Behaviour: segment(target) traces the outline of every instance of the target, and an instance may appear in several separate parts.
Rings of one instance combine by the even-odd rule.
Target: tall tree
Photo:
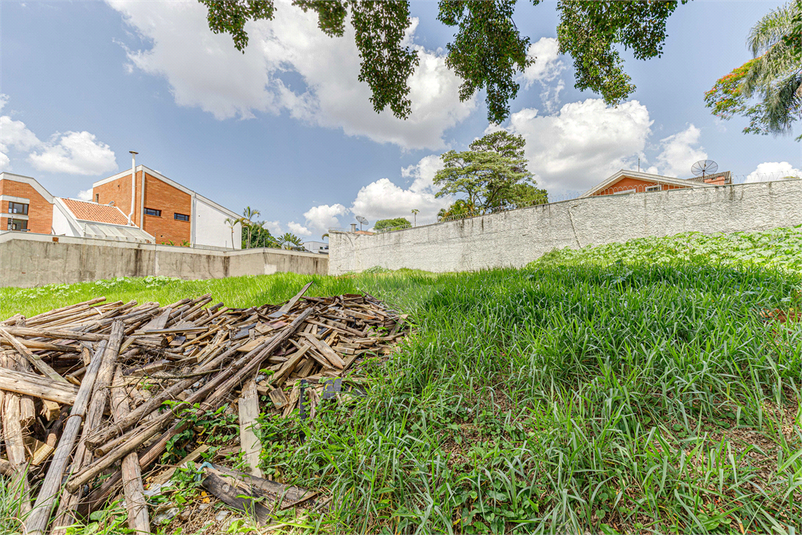
[[[260,215],[260,211],[254,210],[248,205],[243,212],[243,216],[241,219],[241,221],[246,230],[247,238],[247,248],[251,248],[251,240],[252,228],[254,225],[254,218]]]
[[[532,173],[527,170],[527,161],[524,155],[525,139],[502,130],[487,135],[471,143],[469,150],[460,152],[450,151],[441,156],[444,166],[435,176],[433,183],[441,189],[436,193],[437,197],[460,195],[465,197],[464,202],[445,212],[456,210],[458,214],[472,213],[481,214],[500,208],[508,208],[534,202],[538,198],[545,198],[545,192],[536,188]]]
[[[408,219],[401,217],[398,218],[386,219],[376,221],[374,225],[374,231],[378,231],[386,229],[397,229],[408,228],[412,226]]]
[[[557,31],[561,52],[573,56],[576,73],[576,87],[600,92],[607,103],[619,103],[634,91],[635,87],[624,71],[617,47],[631,48],[637,60],[660,56],[666,36],[666,21],[678,4],[689,1],[645,0],[617,1],[560,0],[557,7],[561,18]],[[459,93],[461,100],[468,100],[481,89],[485,89],[489,120],[498,124],[509,116],[509,101],[515,98],[520,87],[515,78],[535,61],[527,54],[531,38],[521,34],[513,18],[517,0],[439,0],[438,18],[440,22],[456,28],[453,41],[447,44],[447,64],[463,81]],[[295,6],[318,13],[319,28],[330,37],[342,37],[349,14],[361,60],[359,80],[368,84],[372,94],[370,98],[376,113],[389,107],[398,118],[407,118],[411,111],[409,79],[419,61],[416,50],[404,44],[404,37],[411,24],[409,0],[292,0]],[[251,20],[273,20],[276,8],[273,0],[198,0],[207,7],[209,28],[216,33],[230,33],[237,49],[243,51],[249,42],[245,24]],[[531,0],[536,6],[541,0]]]
[[[286,232],[286,233],[279,237],[278,240],[282,248],[286,249],[301,248],[303,247],[303,243],[301,239],[297,236],[290,232]]]
[[[713,114],[723,119],[729,119],[736,115],[746,116],[751,122],[742,132],[758,134],[787,134],[791,132],[793,123],[802,117],[802,32],[802,0],[796,0],[767,14],[751,29],[747,42],[754,58],[718,80],[712,89],[705,94],[706,106],[712,109]],[[796,140],[802,140],[802,134]]]

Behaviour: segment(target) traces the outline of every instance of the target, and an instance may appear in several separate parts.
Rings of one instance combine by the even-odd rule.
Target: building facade
[[[92,200],[99,204],[113,203],[132,223],[154,237],[157,243],[164,244],[219,247],[233,249],[241,249],[241,224],[236,221],[240,216],[228,209],[145,166],[139,164],[134,171],[128,170],[99,181],[93,184]]]
[[[0,230],[11,230],[47,234],[51,233],[54,197],[39,183],[34,178],[10,173],[4,172],[0,174]]]
[[[621,170],[608,178],[580,197],[606,195],[651,192],[690,188],[732,184],[731,175],[729,171],[706,176],[683,179],[658,175],[637,171]]]

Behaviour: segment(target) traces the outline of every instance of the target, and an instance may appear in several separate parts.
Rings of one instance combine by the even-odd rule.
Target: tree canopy
[[[478,215],[502,208],[509,208],[547,202],[546,190],[536,188],[532,173],[527,170],[527,161],[524,155],[525,141],[523,137],[502,130],[494,132],[472,142],[467,151],[458,152],[451,150],[441,156],[444,166],[435,176],[433,183],[441,188],[435,196],[462,195],[466,198],[458,201],[442,214],[441,217]]]
[[[634,92],[635,86],[623,69],[623,63],[617,50],[619,45],[631,49],[638,60],[661,56],[666,34],[666,20],[681,2],[659,0],[607,1],[562,0],[557,4],[561,22],[557,29],[560,51],[573,57],[576,74],[576,88],[599,92],[608,104],[617,104]],[[456,28],[453,41],[447,44],[447,65],[463,80],[459,93],[461,101],[469,99],[479,90],[485,89],[489,121],[499,124],[510,115],[509,101],[515,98],[520,87],[515,78],[536,60],[527,55],[531,37],[522,34],[513,18],[517,0],[440,0],[438,18],[442,23]],[[411,24],[409,0],[293,0],[293,4],[301,9],[318,13],[318,28],[331,37],[343,37],[349,12],[361,61],[359,81],[367,83],[373,93],[370,99],[376,113],[389,107],[396,117],[407,118],[411,111],[409,80],[419,60],[416,50],[403,44],[404,35]],[[237,49],[243,51],[249,43],[245,25],[249,20],[273,20],[276,8],[273,0],[198,0],[207,7],[209,28],[216,33],[230,33]],[[530,0],[536,6],[541,0]]]
[[[375,223],[374,228],[375,231],[378,231],[386,229],[397,229],[408,228],[412,226],[408,219],[401,217],[396,218],[379,220]]]
[[[743,129],[744,133],[765,134],[789,134],[793,123],[802,117],[802,0],[795,0],[763,17],[750,31],[748,42],[753,58],[718,80],[712,89],[705,94],[706,105],[711,109],[713,114],[723,119],[729,119],[737,115],[749,118],[749,125]],[[802,140],[802,134],[797,139]]]

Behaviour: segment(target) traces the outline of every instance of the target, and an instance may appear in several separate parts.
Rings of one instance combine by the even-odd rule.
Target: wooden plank
[[[0,368],[0,390],[6,390],[20,394],[50,400],[65,405],[74,405],[79,389],[70,383],[54,381],[48,378],[30,373],[14,371],[4,368]]]
[[[333,367],[340,369],[344,369],[344,362],[340,356],[327,344],[323,341],[318,339],[309,333],[299,333],[303,336],[330,362]]]
[[[313,282],[310,281],[292,298],[286,303],[278,310],[269,315],[269,317],[276,318],[280,317],[288,313],[297,302],[303,295],[311,286]]]
[[[262,477],[262,473],[259,467],[259,457],[262,449],[261,444],[256,435],[253,427],[257,425],[256,420],[259,415],[258,392],[257,394],[255,378],[248,379],[242,389],[242,393],[238,401],[238,405],[240,432],[240,442],[243,455],[245,461],[250,468],[250,472],[257,477]]]
[[[287,405],[289,401],[288,400],[280,388],[275,388],[270,390],[268,395],[273,403],[273,405],[276,409],[280,409]]]

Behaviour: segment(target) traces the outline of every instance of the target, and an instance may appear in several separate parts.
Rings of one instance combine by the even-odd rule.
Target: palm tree
[[[416,216],[418,212],[419,214],[419,209],[412,209],[411,212],[413,215],[414,220],[413,225],[414,226],[416,226]]]
[[[244,225],[247,225],[247,248],[251,248],[251,226],[254,224],[253,219],[260,215],[260,211],[251,209],[248,205],[244,210],[241,220]]]
[[[234,227],[242,222],[241,218],[226,218],[224,222],[229,226],[231,230],[232,248],[233,249],[235,249],[234,242]]]
[[[802,9],[802,2],[794,0],[764,16],[750,31],[747,42],[754,58],[717,81],[713,89],[705,94],[707,106],[713,108],[713,114],[728,120],[734,115],[744,115],[750,119],[750,125],[744,129],[744,133],[775,134],[789,134],[793,122],[799,119],[802,112],[802,54],[793,39]],[[757,104],[748,104],[752,98],[760,100]]]
[[[303,244],[301,239],[297,236],[289,232],[287,232],[278,238],[280,245],[285,249],[292,249],[293,247],[300,248]]]

